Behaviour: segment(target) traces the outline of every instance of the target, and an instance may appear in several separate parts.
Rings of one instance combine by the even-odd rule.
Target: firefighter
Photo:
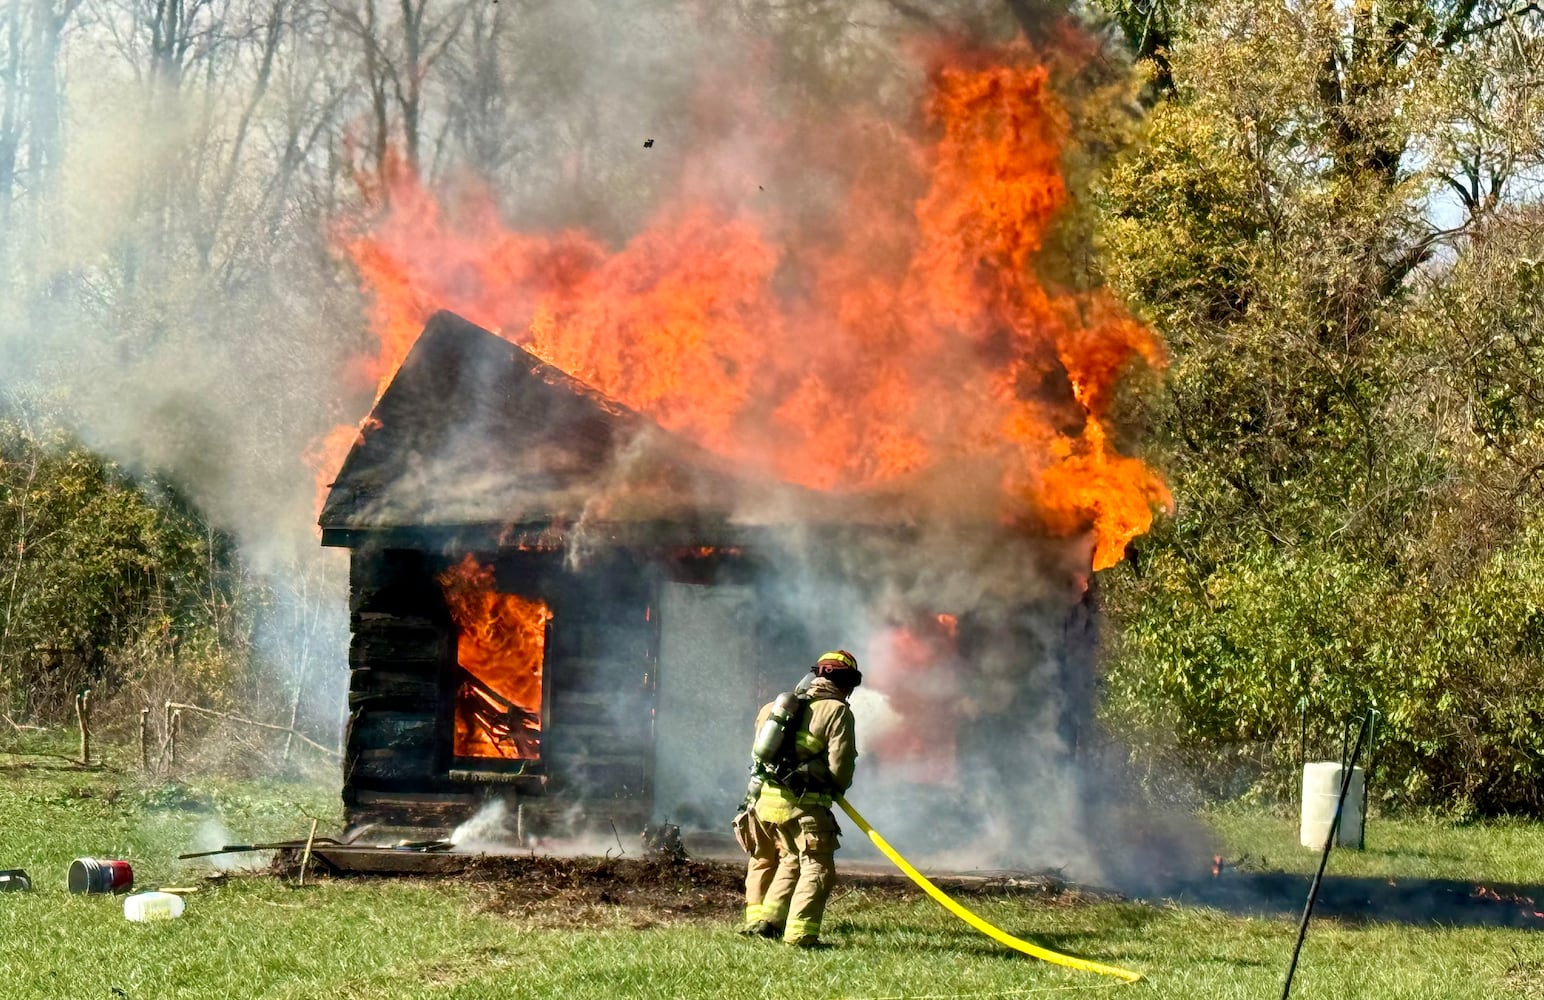
[[[741,934],[775,938],[800,947],[818,947],[823,911],[835,877],[834,856],[840,832],[831,809],[833,797],[848,790],[857,758],[853,714],[846,700],[862,681],[855,657],[844,649],[823,653],[794,693],[799,705],[790,716],[777,762],[758,766],[761,783],[748,807],[735,820],[736,836],[750,855],[746,879],[746,925]],[[757,719],[757,736],[779,705],[780,699],[762,707]]]

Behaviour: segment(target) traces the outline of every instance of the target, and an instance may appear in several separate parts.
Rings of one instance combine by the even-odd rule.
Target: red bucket
[[[127,861],[89,858],[77,858],[70,866],[67,879],[69,891],[77,893],[115,893],[129,890],[134,880],[131,865]]]

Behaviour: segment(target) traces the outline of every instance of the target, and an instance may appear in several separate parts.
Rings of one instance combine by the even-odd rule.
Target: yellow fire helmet
[[[861,684],[862,675],[858,668],[856,657],[848,651],[841,650],[823,652],[812,669],[817,676],[826,677],[839,686],[849,691]]]
[[[839,664],[850,669],[857,670],[857,662],[854,655],[844,650],[836,650],[822,653],[817,660],[817,664],[828,663]]]

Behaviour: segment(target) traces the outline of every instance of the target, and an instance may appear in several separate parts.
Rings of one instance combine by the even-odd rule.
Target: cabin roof
[[[522,348],[444,310],[434,315],[370,414],[330,488],[319,519],[326,543],[339,544],[358,532],[496,525],[507,533],[541,535],[587,523],[615,534],[658,533],[663,525],[675,544],[720,544],[749,529],[780,524],[846,524],[897,520],[855,497],[813,491],[738,467],[540,360]]]

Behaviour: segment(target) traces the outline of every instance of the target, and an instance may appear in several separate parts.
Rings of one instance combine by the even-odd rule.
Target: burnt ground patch
[[[1326,875],[1313,911],[1316,918],[1330,918],[1352,923],[1385,922],[1419,926],[1474,927],[1505,927],[1544,930],[1544,885],[1487,884],[1457,879]],[[1311,876],[1279,871],[1226,870],[1215,878],[1190,881],[1169,895],[1178,903],[1209,906],[1238,915],[1292,916],[1300,913],[1311,884]]]
[[[734,922],[743,911],[744,865],[726,861],[689,859],[526,855],[469,859],[465,865],[438,877],[473,887],[478,909],[535,926],[558,928],[606,926],[646,927],[687,922]],[[940,877],[934,881],[948,893],[963,900],[1014,897],[1061,908],[1119,899],[1117,895],[1071,884],[1049,875],[1005,872]],[[832,903],[839,906],[844,897],[854,897],[871,903],[922,899],[923,893],[902,875],[840,869]],[[424,873],[336,872],[334,878],[407,879],[422,883]],[[281,858],[272,869],[276,875],[294,872],[294,858]]]

